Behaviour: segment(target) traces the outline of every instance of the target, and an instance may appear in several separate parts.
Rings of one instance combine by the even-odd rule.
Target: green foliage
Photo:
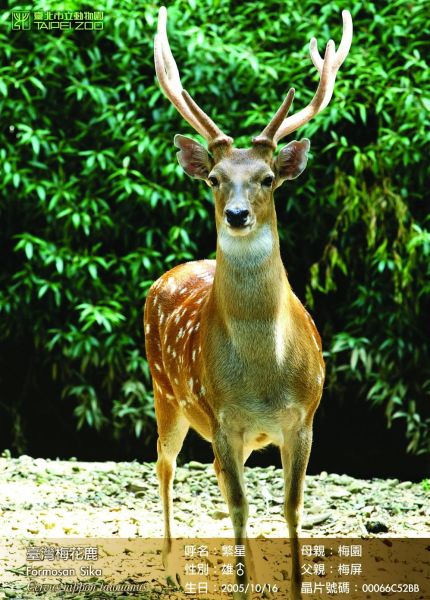
[[[176,263],[213,254],[216,241],[208,188],[186,178],[177,164],[172,138],[176,132],[194,135],[159,90],[154,77],[152,50],[157,4],[109,1],[80,7],[105,12],[103,31],[10,31],[7,11],[0,16],[0,197],[0,241],[2,268],[0,275],[0,343],[30,343],[32,360],[28,362],[37,395],[44,396],[36,375],[41,367],[49,365],[52,377],[61,387],[64,399],[74,403],[78,426],[107,427],[118,436],[132,428],[136,435],[153,430],[151,384],[144,355],[141,315],[145,294],[154,279]],[[406,421],[409,451],[430,451],[430,374],[429,349],[430,239],[428,199],[428,166],[430,121],[429,74],[427,67],[429,28],[425,0],[391,2],[355,2],[352,6],[355,33],[351,52],[338,77],[332,104],[298,133],[312,139],[313,157],[303,177],[278,192],[278,213],[282,247],[292,283],[312,307],[325,344],[328,365],[327,394],[338,397],[347,411],[348,386],[357,384],[360,396],[384,407],[389,425],[397,417]],[[228,0],[176,0],[169,5],[169,35],[185,86],[223,129],[244,146],[263,127],[291,85],[296,88],[295,111],[304,106],[313,95],[318,80],[305,46],[316,33],[321,51],[329,37],[340,40],[342,3],[305,0],[232,2]],[[11,410],[24,382],[16,381],[16,388],[1,404]],[[4,362],[0,376],[6,382],[8,373]],[[26,417],[15,411],[16,424]]]

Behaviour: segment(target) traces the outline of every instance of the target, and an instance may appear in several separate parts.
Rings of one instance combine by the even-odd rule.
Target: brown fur
[[[216,261],[197,261],[178,266],[164,274],[150,289],[145,306],[146,351],[154,384],[154,396],[159,436],[157,469],[165,516],[165,542],[163,557],[170,579],[175,578],[170,556],[171,540],[172,485],[176,458],[190,425],[212,444],[215,456],[214,468],[231,515],[237,543],[246,543],[245,529],[248,511],[243,481],[243,464],[252,451],[273,443],[280,447],[285,476],[285,514],[293,544],[293,593],[297,598],[300,575],[297,538],[299,530],[304,478],[311,445],[313,416],[320,400],[324,378],[321,341],[313,321],[291,289],[280,255],[273,190],[284,181],[271,154],[266,148],[259,147],[249,150],[231,150],[219,154],[217,162],[200,152],[202,164],[197,164],[193,154],[193,169],[204,175],[207,182],[214,176],[219,184],[214,192],[218,240]],[[249,209],[251,224],[244,234],[240,231],[230,232],[225,219],[225,208],[234,205]],[[247,565],[252,577],[257,578],[250,550]],[[298,164],[291,167],[299,169],[306,157],[299,148]],[[270,188],[261,183],[271,173],[275,178]],[[248,581],[246,573],[240,581]]]

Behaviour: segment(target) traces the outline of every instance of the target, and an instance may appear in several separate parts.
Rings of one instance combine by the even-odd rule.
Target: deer
[[[173,565],[171,528],[173,483],[177,458],[190,426],[213,446],[215,475],[232,521],[235,543],[246,546],[246,568],[244,574],[235,578],[239,585],[235,598],[249,598],[249,577],[255,581],[255,562],[246,534],[248,511],[244,478],[244,463],[252,452],[271,444],[279,446],[284,477],[284,512],[292,548],[291,590],[293,598],[300,598],[300,571],[299,542],[305,476],[311,449],[314,414],[320,402],[325,376],[321,339],[313,320],[292,289],[281,258],[274,193],[284,182],[298,177],[307,165],[310,141],[306,138],[289,142],[275,155],[278,142],[308,122],[328,105],[333,93],[337,72],[347,56],[352,42],[352,18],[348,11],[342,11],[343,31],[339,48],[330,39],[322,59],[315,38],[310,41],[310,57],[320,76],[317,89],[308,106],[289,116],[295,92],[292,87],[269,123],[247,148],[235,148],[233,139],[224,133],[183,87],[167,36],[167,10],[160,7],[154,46],[155,70],[161,89],[189,125],[207,141],[207,148],[193,139],[177,134],[174,138],[178,160],[186,174],[207,184],[213,193],[217,236],[216,259],[192,261],[174,267],[154,282],[148,292],[144,309],[144,325],[146,353],[152,379],[158,435],[156,467],[164,513],[164,538],[162,556],[168,582],[180,583]]]

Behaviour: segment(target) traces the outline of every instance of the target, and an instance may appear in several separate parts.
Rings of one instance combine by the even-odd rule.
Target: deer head
[[[155,64],[157,76],[162,89],[186,121],[205,138],[208,144],[208,150],[198,142],[181,135],[175,135],[174,143],[179,148],[178,161],[189,176],[204,180],[212,189],[214,197],[217,229],[234,236],[245,236],[267,223],[275,223],[273,193],[284,181],[298,177],[306,167],[310,143],[308,139],[293,141],[281,148],[276,157],[274,153],[280,140],[306,123],[327,106],[332,96],[337,72],[349,52],[352,39],[352,20],[349,11],[343,11],[343,34],[337,53],[332,39],[328,42],[323,59],[319,54],[315,37],[310,41],[310,53],[312,61],[321,76],[315,95],[307,107],[292,115],[287,116],[296,91],[292,88],[270,122],[258,136],[253,138],[251,148],[245,149],[234,148],[232,138],[223,133],[207,114],[201,109],[182,86],[178,70],[169,45],[166,28],[167,14],[165,7],[160,7],[157,33],[155,39]]]

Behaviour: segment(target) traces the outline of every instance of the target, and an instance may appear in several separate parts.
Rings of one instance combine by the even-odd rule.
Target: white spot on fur
[[[154,365],[157,370],[161,372],[161,370],[162,370],[160,365],[157,363],[154,364]]]
[[[275,346],[275,350],[276,360],[278,365],[282,365],[285,355],[285,332],[283,327],[281,323],[275,322],[274,332]]]
[[[175,283],[175,281],[173,277],[169,277],[167,281],[167,283],[170,289],[171,294],[172,293],[176,291],[177,287]]]
[[[177,386],[179,383],[179,382],[177,378],[174,378],[174,382]]]
[[[194,381],[192,377],[188,380],[188,383],[191,389],[193,389],[194,383]]]
[[[171,351],[171,347],[169,344],[167,347],[167,352],[169,355]]]
[[[193,266],[193,272],[197,275],[202,274],[200,273],[205,272],[205,270],[203,266],[197,263],[195,263],[191,266]]]
[[[316,347],[319,352],[320,348],[317,341],[315,336],[312,333],[312,337]]]
[[[192,353],[192,361],[195,362],[196,356],[196,349],[194,349]]]
[[[177,354],[175,350],[172,351],[172,355],[175,359],[177,355]]]
[[[148,334],[149,334],[150,330],[150,324],[146,324],[145,329],[145,333]]]

